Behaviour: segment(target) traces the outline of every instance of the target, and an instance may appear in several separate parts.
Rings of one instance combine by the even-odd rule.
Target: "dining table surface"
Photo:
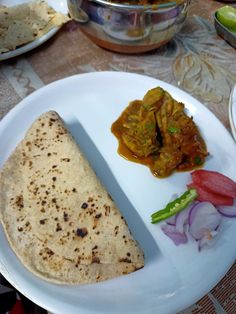
[[[36,90],[54,81],[77,74],[101,71],[120,71],[137,73],[153,77],[178,87],[196,98],[218,117],[230,133],[228,106],[230,92],[236,81],[236,50],[216,34],[213,15],[216,10],[226,4],[222,1],[206,0],[195,0],[191,2],[186,22],[180,32],[166,45],[152,51],[140,54],[119,54],[101,48],[95,44],[82,33],[78,24],[73,20],[64,25],[52,38],[38,47],[22,55],[0,62],[0,120],[15,106],[23,99]],[[185,314],[194,314],[201,313],[236,314],[236,261],[218,284],[208,293],[190,307],[178,313]]]

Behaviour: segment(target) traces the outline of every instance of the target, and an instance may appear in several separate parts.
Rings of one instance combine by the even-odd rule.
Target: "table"
[[[148,53],[137,55],[125,55],[113,53],[97,46],[81,33],[77,24],[72,21],[66,25],[51,39],[41,46],[30,52],[11,60],[1,62],[0,67],[0,119],[22,99],[37,89],[53,81],[69,76],[80,73],[109,70],[116,71],[126,71],[144,74],[157,78],[177,86],[191,94],[209,108],[229,130],[228,110],[227,106],[231,89],[236,80],[236,50],[229,45],[216,34],[213,22],[213,14],[215,10],[224,4],[218,1],[208,0],[196,0],[191,3],[189,14],[185,25],[179,34],[165,46]],[[222,280],[203,298],[189,308],[181,312],[181,314],[214,313],[224,313],[231,314],[236,313],[236,262]]]

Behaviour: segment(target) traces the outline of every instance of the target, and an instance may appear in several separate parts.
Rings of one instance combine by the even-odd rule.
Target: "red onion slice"
[[[202,238],[207,235],[209,235],[209,232],[216,230],[216,229],[219,225],[221,221],[221,216],[217,210],[211,203],[207,202],[201,202],[194,206],[190,211],[189,216],[190,214],[189,221],[190,223],[189,232],[196,240],[200,240]]]
[[[236,200],[234,200],[234,202],[233,206],[217,206],[217,211],[218,209],[219,213],[226,217],[232,218],[236,217]]]
[[[195,202],[190,210],[189,214],[188,221],[189,226],[191,226],[192,223],[197,211],[196,211],[195,207],[202,202],[197,202],[196,204]]]
[[[188,240],[186,235],[187,234],[178,232],[175,228],[175,226],[169,225],[163,225],[161,229],[174,243],[177,246],[181,244],[183,244],[187,243]]]
[[[186,224],[188,221],[189,214],[191,210],[194,205],[192,204],[190,205],[184,210],[178,213],[177,213],[175,221],[176,221],[176,230],[181,233],[184,233],[184,228]]]

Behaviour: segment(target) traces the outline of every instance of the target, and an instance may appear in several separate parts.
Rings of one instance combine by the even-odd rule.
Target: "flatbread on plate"
[[[4,165],[0,175],[0,218],[10,245],[23,264],[32,272],[44,279],[57,283],[76,284],[93,283],[115,277],[132,272],[144,266],[144,260],[143,253],[131,234],[124,218],[98,179],[84,156],[57,113],[50,111],[40,116],[33,124]]]

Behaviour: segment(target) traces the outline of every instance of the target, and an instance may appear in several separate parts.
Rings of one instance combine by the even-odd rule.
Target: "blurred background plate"
[[[41,37],[12,51],[0,54],[0,61],[6,60],[17,56],[27,52],[37,47],[45,42],[57,33],[56,32],[61,28],[59,27],[55,27],[52,29],[47,33]],[[47,3],[57,11],[63,13],[63,14],[67,14],[68,12],[66,0],[59,0],[61,1],[55,0],[46,0]],[[3,0],[2,2],[1,0],[1,5],[11,6],[18,5],[23,3],[30,2],[30,0]]]

